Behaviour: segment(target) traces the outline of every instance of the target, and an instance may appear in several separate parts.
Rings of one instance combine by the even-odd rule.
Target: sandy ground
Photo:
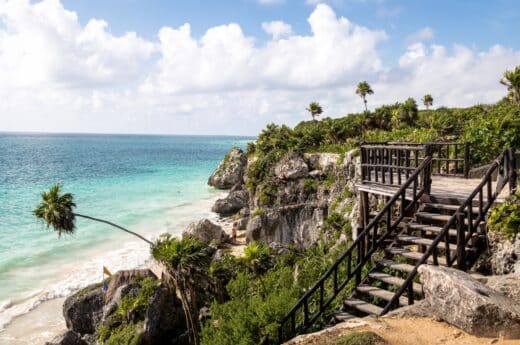
[[[316,345],[333,344],[338,337],[356,332],[371,331],[377,334],[385,340],[391,345],[486,345],[490,344],[505,345],[520,345],[520,340],[506,340],[499,338],[487,338],[477,337],[468,334],[446,323],[435,321],[429,318],[405,317],[407,318],[389,318],[375,319],[371,318],[363,319],[354,319],[337,325],[337,326],[312,334],[300,336],[286,343],[288,345]]]

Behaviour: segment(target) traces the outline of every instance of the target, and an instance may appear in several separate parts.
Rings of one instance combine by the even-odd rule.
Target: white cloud
[[[292,29],[290,25],[282,21],[272,21],[270,22],[264,22],[262,23],[262,27],[264,31],[272,36],[275,41],[279,38],[287,36],[291,34],[292,34]]]
[[[412,43],[424,42],[425,41],[432,40],[434,37],[434,32],[432,28],[428,27],[425,27],[420,30],[414,33],[410,34],[407,38],[407,42]]]
[[[318,4],[309,17],[310,34],[295,34],[288,25],[264,23],[263,28],[272,35],[272,39],[262,44],[244,33],[238,24],[232,23],[211,27],[200,37],[194,36],[188,23],[177,28],[165,27],[158,31],[158,40],[146,40],[133,33],[113,35],[104,20],[92,19],[82,26],[76,14],[65,9],[58,0],[46,0],[32,5],[28,0],[0,1],[0,130],[85,131],[111,132],[255,134],[270,121],[293,124],[307,117],[304,106],[315,99],[326,107],[326,116],[337,116],[362,110],[363,104],[353,91],[358,80],[368,80],[376,92],[369,99],[369,107],[432,93],[436,105],[457,106],[496,101],[507,92],[498,82],[503,71],[516,65],[520,59],[520,51],[497,45],[485,51],[477,51],[461,45],[450,47],[424,44],[429,35],[422,35],[422,42],[412,42],[395,64],[383,61],[377,50],[387,36],[385,32],[358,25],[338,15],[326,4]]]

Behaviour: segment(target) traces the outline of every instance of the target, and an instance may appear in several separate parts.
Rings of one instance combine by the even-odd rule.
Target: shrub
[[[336,345],[384,345],[388,344],[386,341],[376,334],[367,330],[366,332],[358,332],[347,335],[341,337],[331,344]]]
[[[488,224],[490,230],[503,233],[512,241],[520,231],[520,191],[517,191],[514,195],[510,196],[503,204],[496,204],[492,209],[489,217]]]

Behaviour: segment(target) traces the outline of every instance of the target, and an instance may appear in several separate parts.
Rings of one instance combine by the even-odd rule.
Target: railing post
[[[466,180],[469,176],[469,172],[470,160],[469,162],[470,156],[470,147],[468,142],[465,142],[464,145],[464,168],[463,166],[464,172],[464,178],[466,178]]]
[[[464,221],[463,214],[457,212],[456,218],[457,240],[457,263],[458,269],[463,270],[461,271],[466,271],[465,252],[465,240]]]
[[[423,188],[426,194],[429,195],[431,191],[431,181],[432,183],[431,176],[431,161],[430,163],[423,171]],[[430,144],[426,144],[424,148],[425,159],[426,159],[432,155],[432,147]]]

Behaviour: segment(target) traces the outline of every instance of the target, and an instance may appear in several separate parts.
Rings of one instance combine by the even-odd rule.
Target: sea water
[[[150,258],[148,245],[126,233],[106,225],[78,218],[76,232],[72,235],[59,235],[34,218],[31,212],[39,201],[40,192],[59,182],[63,184],[63,190],[74,194],[78,213],[109,220],[136,231],[150,239],[167,232],[177,236],[191,222],[205,216],[211,217],[210,209],[213,199],[222,194],[207,185],[207,178],[232,145],[243,147],[252,138],[212,136],[164,136],[0,133],[0,332],[13,318],[29,311],[45,300],[66,296],[89,284],[101,281],[103,265],[114,271],[142,266]]]

